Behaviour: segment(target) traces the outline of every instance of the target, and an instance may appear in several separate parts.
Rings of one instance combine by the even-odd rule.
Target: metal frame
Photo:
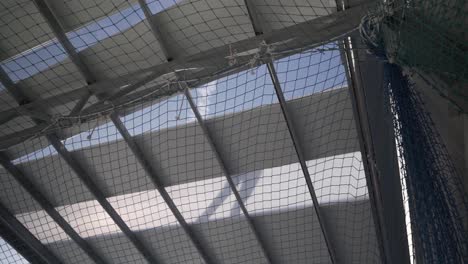
[[[203,247],[201,241],[196,237],[195,233],[187,223],[185,219],[160,181],[156,171],[151,164],[146,158],[144,154],[138,145],[133,139],[124,124],[121,120],[117,112],[115,112],[110,115],[112,121],[128,146],[131,150],[146,173],[148,175],[158,191],[184,231],[191,241],[199,254],[206,263],[210,264],[214,263],[207,252],[207,248]],[[162,38],[159,30],[151,19],[151,13],[144,0],[139,0],[139,5],[143,10],[147,20],[148,20],[154,37],[158,40],[165,55],[168,61],[172,61],[172,56],[168,53],[167,45]]]
[[[0,65],[0,80],[10,94],[17,100],[19,105],[21,106],[27,104],[31,103],[29,102],[31,101],[27,100],[26,96],[20,87],[17,87],[13,82],[8,75]],[[15,111],[13,112],[17,112],[19,111]]]
[[[92,94],[88,92],[78,101],[70,112],[69,116],[79,115],[79,114],[82,110],[84,106],[85,106]]]
[[[0,224],[1,226],[0,231],[10,245],[14,247],[17,251],[22,252],[22,256],[27,259],[32,263],[39,263],[58,264],[63,263],[46,247],[25,227],[15,217],[4,205],[0,203]],[[26,252],[26,249],[22,250],[20,248],[26,246],[29,252]],[[10,240],[11,236],[14,236],[15,241]],[[2,229],[7,229],[7,234],[4,233]]]
[[[247,12],[252,26],[254,30],[256,36],[261,35],[264,33],[263,25],[256,10],[254,5],[251,0],[244,0],[244,3],[247,9]]]
[[[78,69],[88,85],[94,83],[98,80],[83,61],[66,35],[65,31],[57,18],[54,13],[45,0],[34,0],[34,2],[42,16],[43,16],[62,46],[73,63]],[[89,93],[80,98],[80,99],[72,110],[70,114],[75,114],[79,113],[86,104],[90,97]]]
[[[387,143],[383,140],[376,137],[382,130],[393,129],[392,125],[386,129],[387,122],[380,121],[383,117],[368,111],[380,103],[385,103],[385,99],[373,98],[377,95],[369,90],[374,87],[376,82],[372,76],[362,74],[360,67],[366,67],[368,71],[370,67],[383,67],[360,57],[360,51],[354,47],[359,41],[353,35],[343,40],[343,52],[346,63],[347,76],[350,87],[350,92],[360,145],[363,155],[363,161],[368,188],[371,207],[375,223],[376,233],[379,245],[380,256],[383,263],[410,263],[404,218],[404,212],[397,159],[394,140]],[[372,128],[371,124],[381,122],[383,127]],[[382,163],[389,163],[393,165],[383,167]],[[381,86],[381,81],[376,83]]]
[[[8,248],[2,247],[0,250],[0,254],[6,255],[9,251],[12,255],[19,255],[30,263],[41,264],[46,263],[50,263],[44,261],[41,256],[36,253],[31,247],[24,243],[20,237],[12,230],[8,227],[3,225],[3,223],[0,219],[0,239],[3,243],[7,243],[13,250],[9,250]],[[6,259],[3,255],[0,259]],[[10,252],[15,250],[16,252]]]
[[[184,93],[187,100],[196,118],[198,123],[201,128],[208,143],[215,156],[216,159],[224,174],[232,192],[233,192],[238,204],[244,215],[247,221],[249,226],[262,250],[263,253],[269,264],[270,263],[274,263],[272,258],[265,245],[266,244],[261,238],[260,234],[256,228],[254,223],[248,212],[232,178],[217,148],[212,136],[201,115],[188,89],[185,89]]]
[[[347,81],[349,87],[350,95],[353,106],[353,110],[355,118],[356,127],[359,138],[360,147],[363,158],[362,160],[366,177],[367,187],[368,190],[372,213],[375,223],[376,234],[379,246],[379,250],[382,262],[382,263],[386,263],[386,255],[383,246],[382,230],[383,228],[382,222],[383,216],[378,208],[383,208],[379,201],[382,199],[375,199],[380,196],[377,186],[379,185],[373,167],[369,162],[369,147],[364,135],[363,118],[358,108],[361,102],[357,99],[355,71],[352,60],[352,52],[349,39],[346,39],[341,41],[342,47],[341,53],[344,60],[344,64],[347,69],[346,73]]]
[[[73,157],[61,142],[59,137],[55,134],[48,134],[47,138],[57,151],[83,182],[114,221],[145,258],[152,263],[156,262],[151,253],[130,229],[106,199],[104,195],[84,169]],[[111,119],[136,157],[159,191],[167,204],[193,243],[204,260],[208,263],[213,263],[190,228],[161,183],[159,181],[153,168],[145,158],[142,151],[133,139],[119,117],[117,113],[112,113]],[[336,258],[328,235],[325,228],[315,192],[294,127],[293,121],[290,117],[284,97],[272,62],[268,60],[267,65],[289,132],[312,198],[319,223],[323,233],[332,262],[336,263]],[[176,66],[181,66],[192,63],[198,65],[209,65],[213,60],[213,54],[222,54],[221,59],[224,59],[225,47],[221,47],[210,51],[173,61],[173,57],[168,52],[167,45],[161,37],[161,33],[151,20],[151,13],[143,0],[138,0],[150,23],[151,29],[169,62],[152,68],[153,72],[152,76],[157,76],[166,72]],[[289,28],[264,35],[253,6],[250,0],[244,0],[255,32],[256,37],[233,44],[234,48],[238,47],[242,50],[247,50],[255,47],[263,40],[278,42],[286,40],[295,35],[289,31],[302,32],[318,26],[310,23],[303,23]],[[64,32],[63,28],[45,0],[34,0],[41,13],[44,17],[73,62],[85,78],[88,84],[95,83],[96,79],[83,62]],[[205,124],[188,91],[186,91],[186,96],[209,143],[219,163],[238,202],[268,261],[272,262],[249,215],[235,186]],[[334,29],[318,27],[317,39],[328,39],[330,35],[335,35],[339,32],[348,32],[352,27],[350,22]],[[338,16],[330,15],[327,20],[342,21],[363,12],[360,8],[352,8],[352,10]],[[91,94],[86,92],[71,112],[75,114],[81,111]],[[304,37],[292,46],[303,46],[307,43],[316,43],[321,40]],[[141,86],[141,81],[137,84],[113,96],[113,99],[119,98]],[[20,94],[14,96],[21,105],[31,103],[26,96]],[[11,120],[11,115],[3,120]],[[42,124],[35,118],[36,124]],[[17,89],[9,89],[15,93]],[[366,7],[364,3],[361,8]],[[11,83],[7,87],[15,84]],[[88,86],[83,89],[88,90]]]
[[[327,247],[332,264],[337,262],[335,252],[329,235],[327,231],[315,191],[308,168],[306,164],[303,152],[294,126],[293,121],[287,108],[287,104],[283,94],[279,80],[272,60],[269,58],[265,62],[271,79],[281,108],[282,114],[285,120],[293,145],[298,159],[311,197],[313,202],[314,209]],[[262,24],[260,20],[253,4],[250,0],[245,0],[245,2],[251,23],[256,35],[263,31]]]
[[[21,106],[22,105],[27,105],[32,102],[26,98],[25,94],[20,87],[14,84],[8,75],[0,65],[0,82],[4,85],[6,89],[18,103],[20,107],[18,108],[5,111],[3,115],[0,116],[0,124],[5,123],[17,117],[19,112],[25,115],[34,117],[38,119],[45,120],[50,118],[44,113],[39,113],[36,111],[32,111],[29,109]]]
[[[48,134],[47,138],[51,144],[66,162],[92,194],[123,233],[131,242],[144,258],[151,263],[160,263],[152,253],[128,226],[108,201],[102,191],[98,187],[80,164],[74,159],[72,155],[65,147],[57,136],[53,134]]]
[[[386,253],[384,247],[382,230],[386,227],[382,224],[383,216],[380,211],[382,207],[380,195],[378,192],[379,188],[378,189],[379,184],[375,172],[370,164],[369,158],[369,146],[367,140],[364,135],[363,118],[361,113],[358,108],[363,109],[361,105],[358,106],[359,102],[356,89],[356,84],[355,68],[353,63],[353,59],[355,56],[351,47],[351,40],[347,37],[340,41],[340,51],[343,64],[345,67],[346,76],[353,108],[353,113],[361,151],[363,157],[362,161],[366,178],[366,183],[369,194],[370,205],[373,218],[375,223],[374,226],[379,247],[380,258],[383,263],[387,263]],[[349,8],[349,0],[335,0],[338,12],[343,12]]]
[[[170,196],[159,179],[155,170],[149,161],[145,158],[144,154],[138,145],[133,139],[123,123],[120,119],[117,113],[111,114],[111,119],[114,124],[126,143],[141,165],[146,173],[148,175],[163,199],[183,229],[192,242],[204,261],[209,264],[214,263],[209,256],[206,251],[207,251],[202,245],[201,241],[197,238],[195,234],[191,228],[187,223]]]
[[[78,176],[90,191],[120,229],[149,263],[158,263],[157,259],[151,252],[128,226],[107,200],[105,196],[87,173],[68,151],[61,142],[59,136],[52,134],[46,136],[49,141],[70,167]],[[90,84],[96,82],[96,78],[82,60],[69,40],[59,22],[45,0],[34,0],[44,18],[45,18],[56,36],[64,47],[72,62],[77,66],[89,85]],[[83,106],[84,106],[91,95],[88,91],[75,106],[72,111],[72,113],[76,113],[81,112]],[[119,125],[115,121],[115,119],[113,119],[115,126]],[[140,84],[135,85],[140,87]]]
[[[381,114],[372,114],[367,110],[373,108],[368,104],[372,99],[373,104],[377,104],[382,103],[382,99],[376,98],[368,99],[377,95],[374,93],[366,97],[366,87],[374,87],[375,83],[374,78],[368,75],[362,76],[360,63],[367,67],[378,68],[383,66],[359,57],[359,50],[352,47],[359,44],[359,40],[351,35],[340,41],[342,61],[346,69],[346,75],[360,147],[362,154],[362,160],[364,168],[369,196],[371,211],[374,221],[374,225],[380,256],[381,263],[409,263],[409,255],[403,248],[408,248],[406,237],[393,236],[394,233],[407,233],[398,228],[404,228],[404,223],[399,223],[403,217],[398,218],[397,213],[403,215],[402,200],[398,201],[399,197],[401,198],[401,191],[398,179],[396,184],[392,184],[391,178],[399,175],[396,153],[391,150],[395,147],[386,148],[386,143],[381,141],[376,143],[376,139],[372,135],[381,132],[371,128],[371,120],[376,118],[381,119],[386,117]],[[349,9],[349,0],[336,0],[337,10],[340,12],[344,12]],[[381,160],[386,163],[390,162],[394,165],[383,169],[379,161]],[[384,191],[390,189],[392,200],[389,204],[388,195]],[[387,220],[391,218],[394,225],[389,225]],[[402,204],[400,209],[394,206],[394,204]],[[381,181],[384,181],[386,188],[382,188]],[[381,153],[385,153],[383,157]]]
[[[107,200],[104,194],[97,186],[92,179],[76,160],[72,156],[65,147],[56,134],[47,134],[47,138],[49,142],[66,162],[69,166],[81,180],[113,220],[115,223],[133,244],[142,255],[151,263],[157,263],[156,259],[152,256],[151,251],[144,246],[144,245],[136,236],[126,224]],[[2,76],[1,83],[12,83],[8,76]],[[29,98],[23,99],[19,97],[14,98],[19,102],[26,100],[30,101]],[[33,119],[36,124],[41,125],[41,120]]]
[[[96,82],[96,78],[82,60],[81,58],[70,41],[67,37],[63,28],[58,19],[47,3],[47,0],[33,0],[41,14],[43,16],[64,49],[69,56],[71,60],[78,68],[81,73],[85,78],[87,83],[90,84]]]
[[[336,255],[335,254],[333,245],[332,245],[329,233],[327,231],[318,201],[308,169],[301,146],[301,144],[297,135],[291,116],[287,107],[287,103],[284,97],[278,77],[272,61],[268,61],[266,64],[269,71],[270,76],[272,80],[275,91],[281,108],[282,114],[285,120],[290,136],[305,179],[310,194],[313,202],[314,209],[329,253],[332,263],[337,263]]]
[[[292,49],[307,46],[318,45],[324,41],[351,31],[355,29],[360,23],[360,17],[365,14],[366,10],[373,3],[364,2],[363,3],[341,12],[318,18],[313,20],[313,23],[309,21],[305,22],[279,30],[277,30],[236,42],[194,55],[177,58],[169,62],[139,70],[127,75],[129,80],[143,73],[152,73],[153,76],[158,76],[172,72],[176,69],[184,69],[194,67],[206,67],[206,74],[202,75],[196,73],[190,78],[198,78],[208,76],[220,70],[219,65],[226,65],[226,57],[229,47],[236,50],[240,53],[257,48],[262,41],[266,40],[270,43],[278,43],[275,47],[277,52],[287,49]],[[115,90],[115,83],[119,83],[119,78],[107,80],[101,80],[90,85],[86,86],[45,99],[39,99],[32,102],[21,103],[18,109],[0,112],[0,117],[14,113],[21,115],[22,111],[17,110],[20,108],[32,109],[38,106],[50,104],[52,102],[58,105],[68,103],[80,99],[90,93],[97,94],[109,91]],[[124,96],[140,87],[132,85],[128,87],[116,97]],[[250,58],[246,57],[239,57],[238,61],[247,63]],[[304,34],[304,32],[311,32],[311,34]],[[89,106],[95,108],[97,106]]]
[[[34,185],[16,166],[12,164],[10,160],[6,154],[0,152],[0,163],[15,179],[34,199],[47,213],[64,231],[91,259],[97,263],[106,263],[103,258],[100,257],[86,240],[82,238],[64,218],[57,212],[52,204]]]
[[[131,230],[107,200],[104,194],[97,186],[92,179],[84,169],[72,156],[65,147],[58,136],[54,133],[46,135],[49,142],[72,170],[80,179],[115,223],[145,259],[151,263],[159,263],[152,254],[152,253]],[[2,84],[14,85],[10,78],[6,75],[0,75]],[[33,101],[25,96],[23,97],[18,96],[15,96],[15,100],[19,102],[26,101]],[[33,118],[33,121],[38,125],[42,125],[41,121]],[[43,107],[41,110],[46,111]]]
[[[138,145],[133,139],[124,124],[121,120],[117,112],[111,113],[111,119],[114,124],[128,146],[151,180],[180,225],[195,247],[197,251],[205,262],[209,264],[214,263],[207,252],[207,248],[203,247],[201,241],[196,237],[195,233],[187,223],[185,219],[160,181],[156,171],[151,164],[146,158],[144,154]],[[168,62],[172,61],[173,57],[169,52],[167,43],[163,39],[159,29],[152,20],[151,12],[144,0],[137,0],[144,13],[146,18],[148,21],[152,32],[154,36],[158,41],[165,56]],[[123,91],[113,96],[117,98],[125,94]]]

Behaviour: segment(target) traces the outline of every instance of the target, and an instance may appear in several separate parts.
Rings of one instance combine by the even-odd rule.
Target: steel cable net
[[[336,6],[328,1],[306,1],[299,3],[257,1],[254,7],[271,42],[266,42],[255,34],[245,1],[47,1],[2,1],[1,35],[5,40],[0,47],[1,63],[1,132],[0,203],[4,208],[1,215],[12,215],[45,249],[39,252],[29,252],[29,244],[6,228],[2,233],[0,261],[12,263],[45,262],[42,255],[54,256],[62,263],[310,263],[330,263],[332,258],[345,263],[379,263],[380,257],[345,71],[338,42],[329,40],[354,28],[347,24],[329,36],[322,36],[328,44],[322,43],[308,30],[337,22],[324,16],[334,16]],[[267,63],[276,69],[280,90],[286,99],[285,106],[280,102]],[[307,176],[315,188],[307,188]],[[291,136],[291,129],[299,136],[295,140]],[[318,201],[314,208],[313,195]]]
[[[459,0],[441,1],[437,0],[427,1],[415,1],[395,0],[386,2],[370,12],[368,22],[380,33],[378,35],[385,44],[386,53],[390,61],[399,65],[407,71],[412,71],[424,76],[431,83],[430,88],[435,90],[453,104],[459,112],[467,113],[468,109],[466,105],[468,98],[466,86],[468,82],[468,56],[466,52],[468,40],[466,27],[467,21],[467,6],[465,1]]]
[[[468,244],[466,223],[468,216],[468,202],[466,193],[463,189],[462,179],[438,134],[429,113],[424,108],[424,104],[420,94],[395,65],[388,65],[386,83],[388,85],[392,111],[394,115],[394,122],[397,144],[400,154],[400,160],[402,171],[402,183],[406,202],[409,207],[405,213],[411,216],[408,229],[410,230],[414,249],[412,257],[416,262],[431,263],[462,263],[467,257]]]
[[[425,107],[425,101],[420,94],[429,94],[433,92],[423,89],[435,89],[438,95],[450,102],[450,108],[461,115],[466,113],[466,73],[467,67],[466,44],[466,4],[462,1],[389,1],[363,18],[360,29],[364,41],[369,51],[385,62],[385,78],[383,83],[384,89],[388,94],[399,155],[407,228],[409,234],[411,258],[416,262],[429,263],[463,263],[467,258],[467,222],[468,206],[466,192],[463,188],[462,176],[454,164],[457,158],[449,155],[445,145]]]

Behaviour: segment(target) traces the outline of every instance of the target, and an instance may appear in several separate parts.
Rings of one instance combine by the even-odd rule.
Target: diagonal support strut
[[[260,234],[256,228],[254,223],[249,213],[246,208],[244,203],[228,170],[217,148],[212,136],[201,115],[188,89],[185,89],[184,93],[195,116],[199,125],[201,128],[210,147],[214,154],[217,161],[220,166],[233,193],[239,206],[243,213],[247,221],[249,226],[262,250],[263,253],[268,262],[269,263],[273,263],[271,255],[266,248],[265,243],[261,238]]]
[[[330,236],[327,230],[325,225],[325,221],[322,214],[311,178],[301,146],[301,144],[293,123],[293,120],[287,107],[287,103],[283,94],[279,80],[277,76],[276,71],[274,65],[272,61],[268,61],[266,64],[273,83],[274,88],[282,111],[282,114],[284,118],[298,159],[310,194],[313,202],[314,209],[325,241],[332,263],[337,263],[333,245],[332,246]]]
[[[60,214],[54,207],[52,204],[34,185],[10,160],[5,153],[0,153],[0,163],[15,179],[33,198],[47,213],[82,250],[96,263],[106,263],[106,261],[98,255],[88,242],[79,235],[73,228]]]

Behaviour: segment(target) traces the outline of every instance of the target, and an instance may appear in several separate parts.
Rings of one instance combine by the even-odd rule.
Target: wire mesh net
[[[439,136],[430,116],[424,106],[420,95],[401,73],[397,66],[392,65],[387,68],[387,83],[391,100],[391,106],[394,113],[394,122],[397,144],[400,154],[400,159],[405,198],[409,210],[405,212],[411,216],[410,226],[413,250],[413,258],[416,262],[429,263],[462,263],[466,258],[468,244],[466,223],[468,215],[468,203],[466,194],[463,189],[462,179]]]
[[[467,6],[465,2],[456,0],[446,1],[397,1],[387,1],[371,12],[363,22],[363,28],[373,36],[373,41],[384,47],[386,55],[391,62],[400,65],[406,71],[410,71],[422,75],[426,78],[430,88],[436,90],[457,107],[459,111],[466,113],[468,109],[467,105],[468,97],[466,90],[466,85],[468,81],[468,75],[467,34],[466,30],[467,16]]]
[[[265,39],[259,36],[252,25],[250,9],[244,1],[109,1],[76,1],[36,0],[1,2],[0,34],[5,41],[0,47],[1,107],[1,138],[0,201],[34,239],[46,246],[47,253],[66,263],[326,263],[333,261],[351,263],[379,263],[381,259],[345,71],[337,39],[357,27],[362,9],[352,9],[343,15],[337,15],[334,1],[256,1],[253,6],[262,22]],[[13,248],[23,255],[28,253],[3,230],[0,234],[7,243],[1,246],[0,261],[11,259]],[[276,69],[278,83],[274,83],[271,70],[265,64]],[[34,256],[23,261],[42,262],[43,258]],[[283,93],[286,102],[277,99]],[[292,129],[299,137],[291,137]],[[307,185],[310,176],[313,188]]]
[[[457,157],[450,156],[444,143],[431,118],[420,93],[431,94],[426,89],[435,89],[441,97],[447,99],[458,114],[466,114],[466,73],[467,67],[466,44],[466,11],[466,4],[461,1],[392,1],[383,4],[363,19],[361,26],[361,35],[369,50],[385,62],[385,75],[383,87],[388,94],[393,120],[400,163],[400,169],[412,261],[419,263],[463,263],[467,256],[467,199],[459,169],[453,164]]]
[[[23,256],[19,254],[17,250],[16,250],[6,241],[2,239],[0,239],[0,247],[2,251],[2,255],[0,259],[1,263],[12,263],[16,264],[23,263],[29,263]],[[20,249],[18,250],[22,251],[25,249]]]

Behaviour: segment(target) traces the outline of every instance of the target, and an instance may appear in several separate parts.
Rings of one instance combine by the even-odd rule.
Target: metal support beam
[[[174,55],[170,54],[168,47],[170,46],[168,44],[163,37],[159,29],[159,28],[154,21],[154,17],[151,13],[151,11],[145,1],[146,0],[138,0],[138,2],[143,11],[145,16],[149,23],[152,32],[155,38],[157,39],[162,51],[164,54],[168,62],[172,61],[174,59]]]
[[[257,13],[254,5],[251,0],[244,0],[244,3],[247,9],[248,15],[252,26],[254,30],[256,36],[261,35],[264,33],[263,25],[260,20],[258,12]]]
[[[29,104],[30,102],[31,101],[25,100],[26,97],[23,91],[17,86],[14,83],[2,67],[0,65],[0,80],[3,85],[13,98],[17,101],[20,106],[25,104]],[[0,118],[3,119],[5,118]]]
[[[336,257],[333,246],[325,225],[324,220],[313,185],[311,178],[305,159],[301,146],[301,143],[295,129],[292,117],[291,116],[287,107],[287,103],[284,97],[279,80],[277,76],[276,71],[274,65],[272,61],[266,62],[273,84],[282,112],[284,118],[296,153],[303,173],[306,181],[307,186],[313,202],[314,209],[325,241],[332,263],[337,263]]]
[[[65,32],[58,19],[54,13],[45,0],[34,0],[34,2],[38,8],[39,11],[45,19],[52,30],[54,34],[69,56],[72,62],[76,65],[88,84],[96,82],[96,78],[82,60],[79,55],[76,51],[75,48],[67,37]]]
[[[214,263],[206,252],[201,243],[193,231],[187,223],[170,196],[160,182],[154,170],[135,141],[132,138],[127,129],[120,119],[117,112],[111,113],[111,120],[118,130],[136,158],[152,181],[169,208],[192,242],[203,260],[208,264]],[[173,56],[169,53],[167,44],[162,37],[158,27],[155,24],[152,18],[151,12],[144,0],[137,0],[144,13],[146,18],[148,21],[154,37],[158,40],[162,50],[168,62],[173,61]],[[142,86],[149,81],[157,77],[157,75],[151,74],[130,86],[126,89],[124,89],[111,96],[104,98],[106,94],[105,92],[97,97],[102,101],[107,100],[108,102],[126,94],[129,89],[133,90]]]
[[[197,118],[198,122],[201,126],[212,148],[234,194],[235,195],[241,209],[246,217],[249,224],[263,251],[263,252],[269,263],[271,263],[271,259],[266,250],[263,243],[261,241],[258,233],[254,227],[250,217],[246,209],[231,177],[227,172],[226,168],[217,151],[211,138],[193,101],[187,89],[186,88],[185,94]],[[126,128],[116,113],[112,116],[114,123],[122,135],[127,143],[132,149],[135,155],[142,164],[148,164],[147,160],[143,157],[143,154],[137,145],[130,136]],[[173,57],[169,54],[166,43],[161,36],[159,29],[152,19],[151,13],[147,5],[144,0],[139,0],[139,3],[145,14],[146,18],[149,22],[154,36],[158,39],[164,53],[168,61],[171,61]],[[186,223],[182,216],[173,203],[171,198],[167,195],[169,202],[167,200],[166,202],[173,212],[179,222],[184,228],[191,239],[199,251],[200,254],[205,258],[206,253],[203,252],[203,248],[197,246],[198,242],[191,231],[189,226]],[[146,171],[150,175],[158,189],[162,189],[167,194],[164,188],[160,184],[153,172],[153,169],[147,165]],[[180,214],[181,221],[177,218]],[[171,208],[172,205],[175,208]],[[160,190],[161,195],[163,196]]]
[[[278,100],[292,140],[301,168],[305,178],[308,189],[310,193],[315,211],[330,257],[332,263],[336,263],[336,258],[332,244],[324,223],[324,221],[315,191],[313,185],[299,140],[299,138],[295,130],[292,118],[291,117],[287,108],[287,104],[282,91],[273,62],[269,59],[266,63]],[[245,0],[251,23],[256,35],[263,34],[262,24],[258,17],[258,15],[253,4],[250,0]]]
[[[0,163],[15,179],[34,199],[48,214],[64,231],[95,263],[106,263],[103,258],[100,257],[86,240],[84,240],[56,210],[52,204],[16,166],[12,164],[10,160],[6,154],[0,152]]]
[[[268,41],[269,44],[275,45],[275,51],[280,52],[307,46],[319,45],[323,42],[351,31],[357,28],[360,22],[360,18],[366,13],[371,3],[364,2],[359,5],[338,13],[334,13],[329,15],[281,29],[236,42],[193,55],[177,58],[169,62],[162,64],[153,66],[130,73],[124,78],[120,77],[113,79],[105,80],[45,99],[38,99],[31,103],[30,109],[40,105],[47,105],[52,103],[56,106],[64,104],[80,99],[89,92],[97,94],[116,90],[116,86],[129,83],[122,83],[122,79],[131,80],[135,76],[139,76],[150,73],[153,77],[150,81],[158,76],[173,72],[178,69],[201,68],[205,69],[191,74],[190,79],[199,78],[205,78],[221,71],[226,68],[226,58],[229,54],[229,47],[236,50],[240,54],[258,48],[262,41]],[[121,97],[138,89],[141,86],[131,85],[120,91],[118,95],[109,99],[111,101],[117,97]],[[239,63],[247,63],[252,58],[249,56],[242,56],[238,58]],[[7,114],[11,114],[11,110],[7,113],[1,112],[0,116]],[[89,108],[103,107],[94,105]],[[246,68],[239,68],[238,71],[243,70]],[[91,109],[88,111],[82,111],[90,113]],[[20,115],[20,111],[15,112]]]
[[[362,114],[360,110],[363,110],[362,105],[357,105],[364,103],[359,100],[357,95],[355,69],[353,60],[355,57],[353,53],[351,42],[348,36],[340,41],[340,51],[343,64],[346,69],[346,76],[350,94],[351,102],[353,106],[353,114],[359,139],[363,165],[366,178],[366,183],[369,195],[370,204],[377,240],[380,256],[382,263],[387,263],[386,254],[384,247],[382,230],[385,226],[382,224],[383,216],[381,213],[382,207],[380,195],[378,192],[378,180],[372,167],[369,158],[371,155],[369,151],[368,139],[364,135],[365,132]],[[338,12],[341,12],[345,10],[349,7],[349,0],[335,0]]]
[[[2,222],[0,219],[0,240],[3,240],[2,244],[6,242],[12,249],[11,250],[3,245],[0,249],[0,254],[9,255],[9,254],[14,255],[18,254],[25,259],[30,263],[39,264],[43,264],[48,263],[43,260],[41,256],[37,254],[34,250],[24,243],[21,238],[17,237],[17,234],[2,224]]]
[[[362,160],[364,167],[369,194],[369,199],[375,225],[376,236],[382,263],[410,263],[409,248],[406,234],[403,201],[399,173],[398,161],[389,105],[384,91],[374,88],[382,85],[383,71],[383,65],[378,62],[358,47],[359,39],[352,36],[345,39],[343,52],[345,60],[346,72],[350,89],[350,96],[353,108],[362,156]]]
[[[156,172],[150,162],[145,158],[144,154],[138,145],[133,139],[123,123],[119,117],[117,113],[111,114],[111,119],[118,130],[136,158],[147,174],[150,178],[171,211],[183,229],[194,245],[198,252],[202,258],[207,264],[211,264],[216,263],[208,256],[206,249],[202,245],[201,241],[197,238],[195,234],[191,228],[187,223],[170,196],[159,179]]]
[[[189,238],[204,261],[208,264],[214,263],[209,256],[199,240],[191,228],[187,223],[170,196],[160,181],[154,169],[144,155],[137,143],[133,139],[125,126],[121,120],[117,112],[111,113],[111,120],[138,161],[152,181],[167,205]],[[149,8],[144,0],[137,0],[144,13],[146,18],[148,21],[152,32],[154,36],[158,41],[163,52],[168,62],[172,61],[174,57],[169,52],[167,43],[165,42],[159,29],[154,22]],[[111,96],[106,100],[111,100],[116,99],[126,94],[128,90],[133,89],[137,86],[143,86],[149,79],[153,79],[155,78],[154,74],[151,74],[134,85],[122,90]],[[105,99],[101,97],[100,100]]]
[[[373,171],[373,166],[370,165],[369,160],[370,155],[367,142],[363,134],[364,133],[362,115],[360,111],[358,111],[357,107],[358,102],[355,88],[356,82],[352,57],[351,53],[352,53],[349,40],[347,39],[341,41],[342,48],[341,51],[344,61],[343,63],[347,69],[346,73],[347,81],[350,91],[350,95],[353,106],[354,117],[359,138],[360,147],[363,158],[362,160],[366,177],[367,188],[369,193],[369,197],[372,214],[375,224],[374,223],[380,255],[382,263],[387,263],[383,247],[382,228],[383,228],[382,221],[382,215],[378,213],[382,207],[380,200],[378,190],[378,183]]]
[[[96,82],[97,80],[96,76],[95,76],[83,61],[79,54],[77,53],[75,48],[66,35],[65,31],[54,13],[47,3],[47,0],[34,0],[34,1],[40,12],[45,19],[52,30],[54,34],[67,53],[71,60],[79,70],[88,85]],[[83,96],[75,106],[72,111],[72,113],[79,113],[86,103],[90,96]]]
[[[149,263],[159,263],[153,255],[152,253],[132,231],[108,201],[105,196],[85,170],[75,159],[65,147],[58,136],[54,132],[45,136],[49,142],[83,183],[93,195],[123,233],[143,256]],[[3,76],[5,79],[0,80],[4,83],[12,83],[10,78],[7,76]],[[24,98],[18,97],[14,98],[19,102],[23,100],[34,101],[29,98],[25,97]],[[44,124],[36,119],[32,120],[39,126]],[[43,105],[39,110],[46,111],[46,109]]]
[[[193,112],[201,128],[210,147],[213,152],[218,163],[221,168],[232,191],[248,223],[248,224],[261,248],[264,255],[268,262],[269,263],[273,263],[273,260],[265,245],[265,242],[261,238],[260,234],[256,228],[254,223],[248,212],[232,178],[216,146],[212,136],[201,115],[188,89],[185,89],[184,93]]]
[[[9,111],[3,115],[0,115],[0,125],[2,125],[18,117],[19,115],[14,111]]]
[[[88,92],[87,94],[83,95],[81,99],[76,103],[72,110],[71,110],[69,115],[72,116],[79,115],[81,112],[84,106],[85,106],[92,94]]]
[[[41,263],[56,264],[63,263],[46,247],[20,222],[16,218],[4,205],[0,203],[0,224],[1,228],[5,230],[8,234],[4,234],[4,232],[2,232],[6,239],[17,251],[22,252],[24,257],[33,263]],[[22,246],[26,246],[25,250],[21,250]],[[13,236],[15,241],[11,241],[14,239],[10,237]]]
[[[46,136],[49,141],[54,148],[78,177],[80,178],[83,183],[89,190],[111,218],[114,222],[135,247],[144,257],[149,263],[161,263],[153,255],[151,252],[128,226],[109,202],[102,191],[98,187],[82,166],[77,162],[69,151],[65,147],[58,137],[54,133]]]

